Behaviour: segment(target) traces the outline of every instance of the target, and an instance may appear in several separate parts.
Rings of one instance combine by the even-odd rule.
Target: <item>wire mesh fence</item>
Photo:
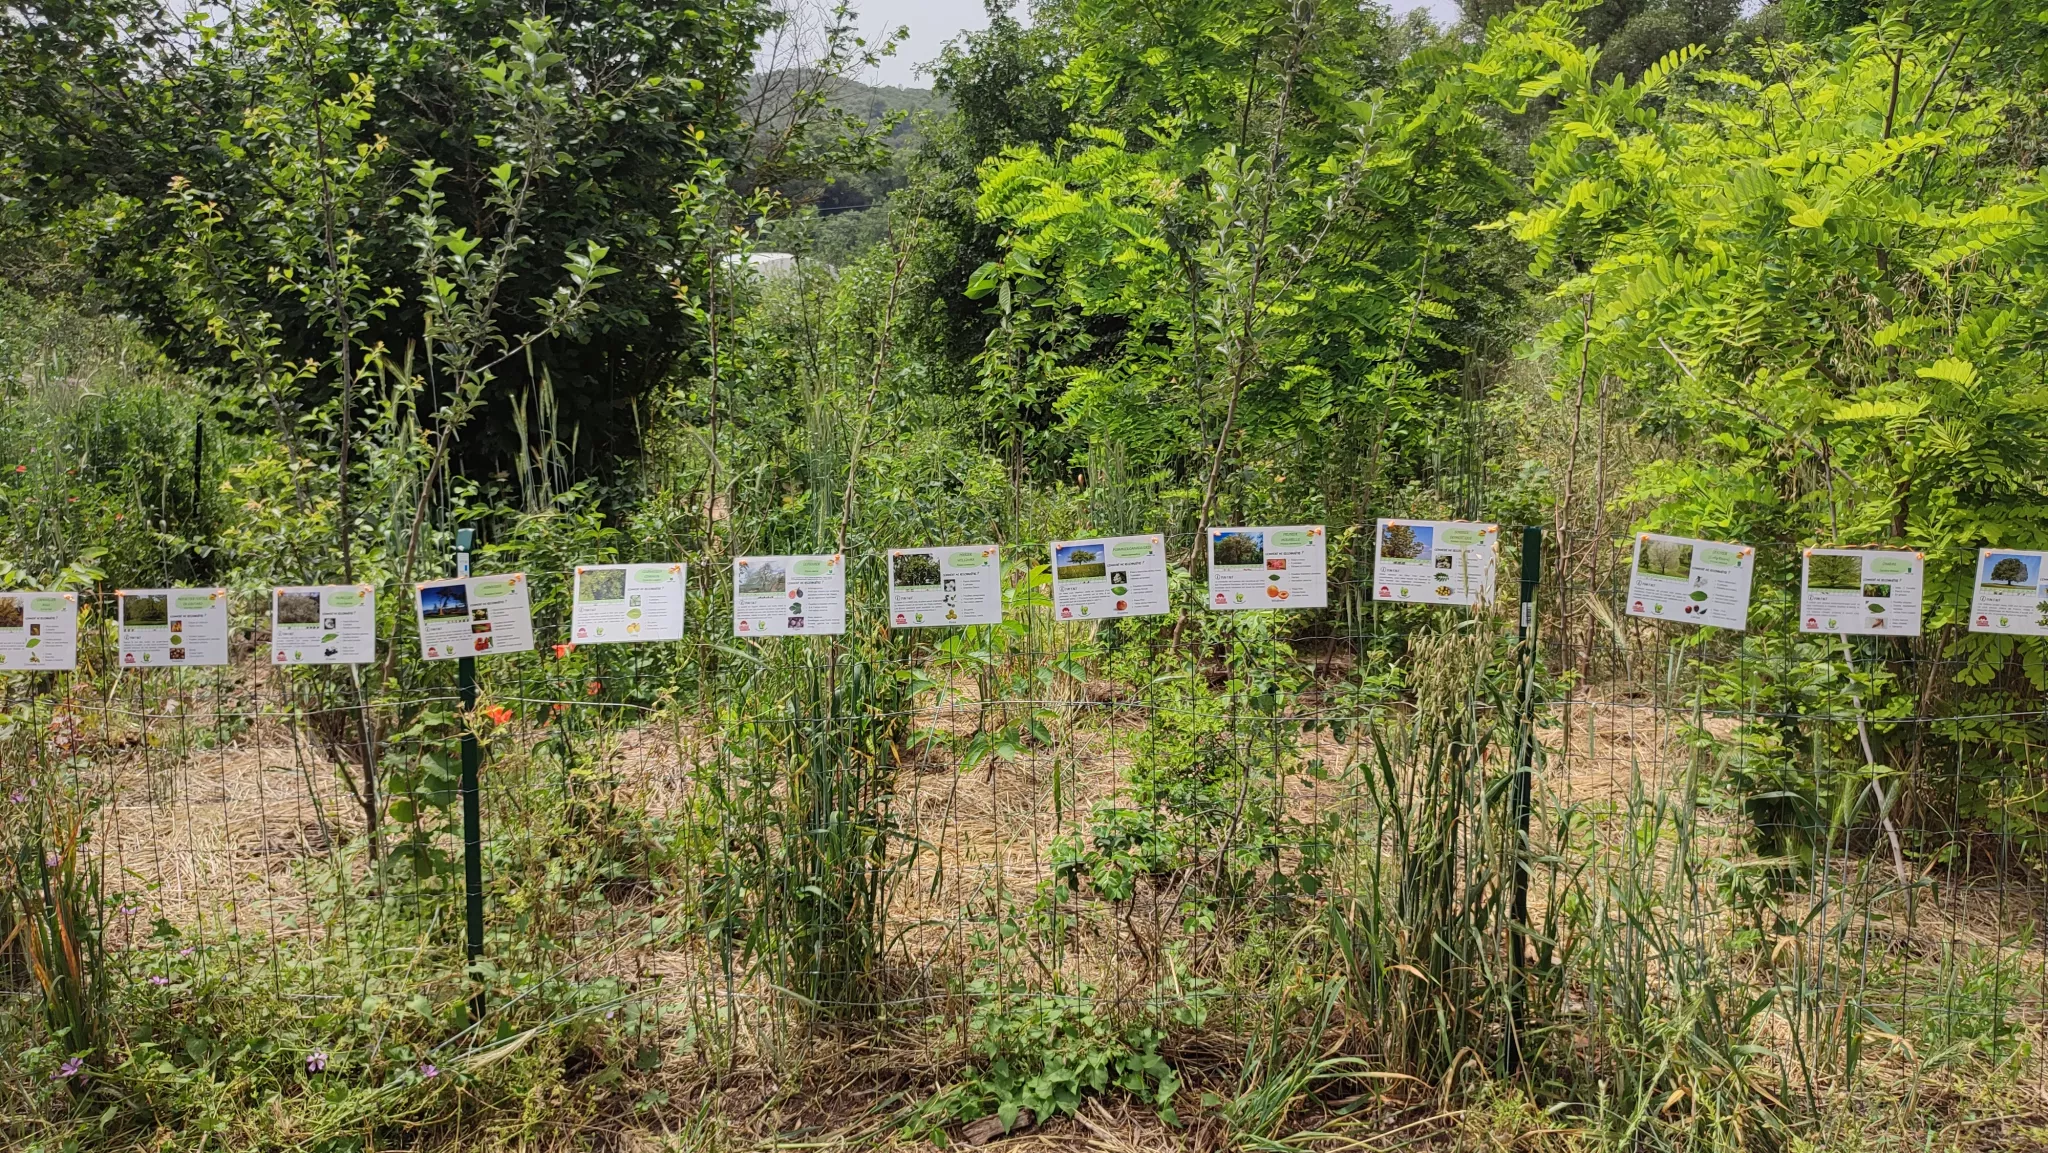
[[[847,637],[734,641],[716,588],[696,592],[684,643],[551,649],[481,661],[482,703],[463,713],[446,666],[397,659],[388,672],[266,668],[258,631],[238,628],[235,663],[221,669],[114,671],[88,642],[86,669],[5,681],[15,839],[57,866],[71,846],[95,882],[108,979],[173,989],[223,970],[309,1015],[394,1002],[445,1025],[418,1053],[445,1066],[519,1044],[530,1027],[629,1014],[658,1058],[734,1063],[801,1046],[800,1021],[839,1017],[960,1021],[989,1000],[1082,1001],[1120,1011],[1257,1017],[1286,964],[1312,964],[1376,1061],[1455,1080],[1463,1049],[1487,1063],[1569,1065],[1589,1037],[1684,1035],[1729,1050],[1730,1075],[1755,1081],[1772,1109],[1795,1114],[1881,1068],[1906,1079],[1969,1057],[2027,1067],[2048,997],[2038,859],[2043,708],[2022,647],[1974,642],[1963,628],[1969,591],[1936,561],[1922,637],[1902,640],[1797,633],[1797,548],[1763,545],[1747,634],[1646,622],[1625,613],[1626,565],[1545,573],[1533,647],[1518,644],[1513,614],[1385,605],[1359,580],[1333,580],[1330,610],[1299,614],[1202,612],[1192,582],[1177,577],[1174,615],[1091,626],[1058,623],[1026,569],[1013,574],[1004,626],[887,634],[873,605],[874,574],[855,569]],[[463,962],[456,736],[465,725],[480,734],[487,933],[483,963]],[[1534,807],[1526,843],[1515,833],[1509,784],[1524,759],[1533,765]],[[561,636],[560,590],[536,573],[537,636]],[[1526,924],[1512,916],[1516,875],[1529,883]],[[468,995],[481,989],[490,1008],[472,1025]]]

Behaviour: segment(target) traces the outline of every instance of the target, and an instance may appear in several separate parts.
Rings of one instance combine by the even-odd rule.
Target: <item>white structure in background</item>
[[[796,259],[793,254],[777,252],[757,252],[745,256],[745,262],[749,269],[767,280],[773,280],[793,274],[797,271]],[[742,259],[737,253],[724,257],[727,265],[738,265]]]

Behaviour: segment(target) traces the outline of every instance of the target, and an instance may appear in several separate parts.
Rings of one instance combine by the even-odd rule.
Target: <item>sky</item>
[[[916,74],[916,66],[934,59],[945,42],[964,30],[984,28],[987,20],[980,0],[853,0],[864,32],[872,44],[897,26],[908,26],[911,37],[866,80],[874,84],[926,87],[931,81]],[[1448,23],[1458,19],[1458,0],[1391,0],[1389,7],[1399,14],[1418,7],[1428,10],[1439,23]]]

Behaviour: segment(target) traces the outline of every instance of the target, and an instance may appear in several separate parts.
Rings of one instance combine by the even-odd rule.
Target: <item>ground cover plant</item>
[[[2037,261],[2044,17],[2032,4],[1466,4],[1449,27],[1359,3],[1078,0],[1007,9],[947,45],[915,97],[856,83],[899,39],[862,36],[856,13],[791,6],[225,4],[189,14],[136,0],[0,11],[0,654],[48,652],[37,592],[78,606],[75,669],[0,672],[0,1138],[23,1150],[888,1148],[1749,1150],[2012,1149],[2048,1144],[2041,762],[2048,650],[2028,610],[2047,536]],[[273,588],[328,583],[374,592],[376,660],[319,666],[272,657]],[[1455,519],[1501,524],[1497,595],[1469,611],[1375,599],[1373,561],[1452,556]],[[1801,583],[1879,604],[1898,586],[1829,549],[1894,548],[1925,562],[1924,627],[1909,638],[1801,629]],[[1722,546],[1738,541],[1754,578],[1742,632],[1648,619],[1626,596],[1633,577],[1689,582]],[[1221,612],[1209,581],[1269,569],[1291,525],[1327,528],[1328,608]],[[119,613],[168,625],[185,586],[225,590],[226,664],[124,668]],[[738,635],[735,595],[792,596],[816,553],[844,562],[847,625],[832,636]],[[576,611],[642,611],[630,566],[689,563],[681,642],[572,643]],[[1153,534],[1166,549],[1166,612],[1077,622],[1055,605],[1055,580],[1132,589],[1116,537]],[[895,626],[890,596],[956,597],[953,554],[1000,544],[999,625]],[[437,593],[465,537],[476,576],[521,575],[537,643],[510,653],[501,611]],[[493,641],[472,685],[421,651],[420,619]],[[278,625],[327,627],[316,596],[277,599]],[[1972,623],[1979,594],[2018,605],[1999,630]]]

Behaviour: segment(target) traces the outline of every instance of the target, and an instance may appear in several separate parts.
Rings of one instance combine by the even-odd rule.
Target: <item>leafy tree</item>
[[[1381,552],[1387,557],[1401,559],[1416,559],[1422,555],[1422,548],[1411,526],[1404,524],[1394,523],[1386,526],[1382,533],[1382,541]]]
[[[1993,567],[1990,576],[1992,581],[2016,586],[2026,581],[2028,573],[2025,563],[2017,558],[2008,557],[2000,559]]]
[[[943,577],[937,559],[926,553],[906,553],[892,558],[893,584],[904,587],[925,587],[938,585]]]
[[[234,376],[237,351],[216,341],[180,295],[181,272],[160,256],[190,223],[168,192],[175,180],[219,214],[213,228],[223,251],[269,252],[265,209],[279,191],[276,143],[284,122],[256,115],[287,81],[325,100],[351,92],[351,112],[292,143],[323,162],[294,168],[306,180],[332,180],[336,166],[360,166],[344,217],[302,222],[309,237],[342,223],[358,283],[377,291],[408,282],[416,250],[405,198],[397,195],[422,159],[443,167],[444,215],[468,238],[501,232],[506,219],[495,197],[494,96],[473,58],[525,12],[516,0],[463,4],[353,0],[268,2],[200,10],[185,20],[146,0],[18,4],[0,13],[0,169],[18,227],[47,227],[67,238],[99,295],[131,314],[183,363]],[[757,0],[727,0],[687,8],[632,0],[573,0],[548,7],[570,94],[555,114],[561,178],[536,189],[523,227],[532,244],[509,254],[500,308],[510,329],[535,330],[543,321],[560,251],[591,240],[608,249],[617,275],[577,331],[554,333],[497,372],[479,406],[482,428],[464,439],[463,455],[480,467],[516,455],[513,403],[546,373],[586,460],[629,452],[650,389],[696,351],[700,333],[673,301],[673,267],[688,254],[672,227],[676,192],[713,159],[742,157],[754,139],[746,101],[753,46],[774,17]],[[247,277],[237,290],[270,319],[271,358],[279,365],[315,364],[315,371],[249,389],[295,422],[334,395],[343,370],[323,355],[334,335],[295,275]],[[425,321],[426,303],[408,294],[352,316],[358,343],[400,350]],[[774,154],[775,172],[802,171],[801,140]]]
[[[1027,24],[1012,14],[1013,0],[985,0],[990,24],[947,45],[934,65],[933,89],[947,101],[951,111],[928,124],[910,166],[910,187],[896,197],[902,209],[920,217],[920,240],[912,256],[916,275],[906,313],[916,345],[927,351],[945,389],[973,396],[981,383],[972,367],[1000,322],[984,302],[967,295],[974,270],[1001,257],[1002,223],[984,218],[977,210],[980,164],[1007,148],[1030,145],[1053,149],[1065,135],[1073,114],[1054,83],[1073,51],[1065,22],[1049,8]],[[1010,452],[1013,477],[1063,475],[1065,461],[1044,434],[1058,421],[1051,408],[1051,392],[1022,379],[1001,393],[980,392],[989,436]]]
[[[1363,5],[1193,2],[1157,7],[1110,0],[1083,0],[1069,10],[1066,37],[1077,47],[1055,82],[1074,121],[1061,144],[1016,144],[982,166],[981,218],[1003,230],[1003,257],[978,270],[968,294],[991,302],[996,325],[980,358],[981,387],[994,397],[1052,397],[1073,455],[1113,445],[1134,477],[1153,478],[1190,520],[1205,520],[1220,497],[1288,508],[1286,515],[1352,519],[1418,472],[1437,439],[1457,426],[1448,413],[1462,359],[1506,309],[1513,272],[1489,265],[1487,241],[1469,227],[1501,212],[1513,193],[1487,152],[1494,130],[1466,103],[1456,47],[1436,46],[1400,63],[1383,54],[1391,33],[1378,12]]]
[[[1260,543],[1245,535],[1231,535],[1217,541],[1213,547],[1215,562],[1222,565],[1253,565],[1262,563],[1264,558],[1263,549]]]
[[[1668,53],[1696,45],[1714,48],[1738,29],[1741,5],[1735,0],[1597,0],[1580,6],[1574,15],[1582,40],[1599,49],[1595,70],[1600,79],[1620,78],[1634,80]],[[1461,0],[1461,7],[1468,21],[1480,26],[1514,11],[1518,0]]]
[[[2031,160],[2005,145],[2015,101],[2004,91],[1963,82],[1961,65],[2000,51],[1978,29],[1917,27],[1900,7],[1832,42],[1757,45],[1751,70],[1685,73],[1702,59],[1698,47],[1673,52],[1629,85],[1599,82],[1599,58],[1564,5],[1548,5],[1496,21],[1479,71],[1511,111],[1545,100],[1554,108],[1534,146],[1533,202],[1504,221],[1552,283],[1558,318],[1546,335],[1568,377],[1607,376],[1625,389],[1639,431],[1685,447],[1640,469],[1628,499],[1648,510],[1644,524],[1730,540],[1881,543],[1924,551],[1929,571],[1927,633],[1858,671],[1837,642],[1773,638],[1785,606],[1764,597],[1758,630],[1744,639],[1750,708],[1762,683],[1785,708],[1744,728],[1730,755],[1755,784],[1750,811],[1791,852],[1808,832],[1938,800],[1920,772],[1957,759],[1937,746],[1940,736],[2022,740],[2018,727],[1993,732],[1976,723],[1873,736],[1839,750],[1855,770],[1824,774],[1800,760],[1813,743],[1799,713],[1818,696],[1869,719],[1927,706],[1993,714],[2048,687],[2048,651],[2037,641],[1965,633],[1960,618],[1978,546],[2048,540],[2048,513],[2036,496],[2048,476],[2048,427],[2039,384],[2048,362]],[[1914,688],[1905,662],[1961,657],[1955,683]],[[1760,589],[1792,585],[1783,569],[1758,574]],[[1996,778],[1998,757],[1970,770]]]

